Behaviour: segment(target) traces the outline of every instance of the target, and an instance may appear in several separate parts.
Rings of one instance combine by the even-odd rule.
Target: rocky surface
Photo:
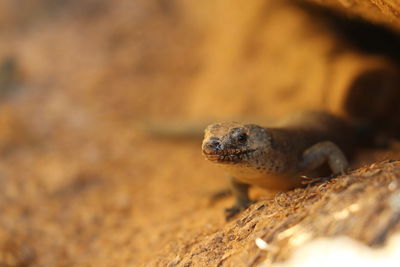
[[[366,20],[376,23],[382,23],[390,27],[398,29],[400,28],[400,2],[396,0],[382,0],[378,1],[370,0],[327,0],[329,1],[321,0],[310,0],[309,2],[315,3],[319,5],[334,9],[338,11],[346,14],[352,16],[362,17]]]

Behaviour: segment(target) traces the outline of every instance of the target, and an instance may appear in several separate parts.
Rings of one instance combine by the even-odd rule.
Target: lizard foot
[[[227,208],[225,210],[225,220],[228,221],[230,220],[244,210],[248,208],[251,204],[255,203],[255,201],[249,201],[244,204],[238,205],[237,204],[232,206],[233,207]]]
[[[228,221],[230,220],[242,211],[243,209],[237,206],[233,206],[229,208],[226,208],[225,211],[225,220]]]

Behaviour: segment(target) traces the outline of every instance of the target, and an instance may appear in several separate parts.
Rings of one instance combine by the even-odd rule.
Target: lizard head
[[[212,162],[224,164],[234,164],[249,163],[258,152],[268,149],[271,144],[271,137],[268,133],[267,130],[259,126],[252,124],[242,124],[235,122],[226,122],[209,125],[205,130],[205,134],[202,146],[202,151],[206,158]]]

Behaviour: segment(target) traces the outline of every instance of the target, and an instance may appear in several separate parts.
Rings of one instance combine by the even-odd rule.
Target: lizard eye
[[[236,142],[243,144],[247,141],[248,137],[247,133],[242,129],[240,128],[235,128],[231,130],[231,132],[230,137]]]
[[[237,138],[238,141],[242,143],[246,142],[247,140],[247,134],[245,133],[241,133]]]

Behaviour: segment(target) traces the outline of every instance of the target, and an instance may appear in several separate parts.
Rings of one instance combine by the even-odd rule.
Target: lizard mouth
[[[203,150],[203,153],[208,160],[213,162],[218,163],[232,164],[239,163],[250,158],[250,154],[251,154],[256,150],[254,149],[250,149],[248,150],[219,151],[207,151]]]

